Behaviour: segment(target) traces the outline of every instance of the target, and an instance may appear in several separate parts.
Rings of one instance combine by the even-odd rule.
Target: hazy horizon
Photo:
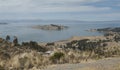
[[[63,19],[0,19],[0,22],[4,21],[2,22],[11,21],[24,21],[22,22],[27,21],[27,22],[30,21],[39,21],[40,23],[40,21],[53,22],[61,22],[59,21],[64,22],[120,22],[120,20],[77,20]]]

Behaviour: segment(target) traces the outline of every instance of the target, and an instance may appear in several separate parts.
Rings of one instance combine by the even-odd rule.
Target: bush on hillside
[[[31,42],[22,42],[22,46],[24,46],[24,47],[36,50],[40,52],[45,52],[47,49],[46,48],[39,45],[38,44],[38,43],[34,41],[29,41]]]
[[[57,52],[53,54],[50,58],[50,59],[53,63],[57,63],[63,56],[64,58],[64,53],[60,52]]]

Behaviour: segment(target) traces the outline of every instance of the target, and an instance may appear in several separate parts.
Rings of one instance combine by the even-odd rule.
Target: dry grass
[[[0,63],[1,67],[3,67],[7,69],[8,70],[10,69],[17,70],[15,69],[19,70],[21,69],[24,70],[22,69],[26,70],[34,68],[39,69],[45,67],[47,64],[48,66],[49,60],[49,59],[45,57],[44,57],[39,53],[35,51],[29,51],[31,52],[26,52],[18,54],[13,56],[9,59],[8,60],[2,59],[1,58]]]
[[[119,64],[115,66],[114,69],[116,70],[120,70],[120,64]]]

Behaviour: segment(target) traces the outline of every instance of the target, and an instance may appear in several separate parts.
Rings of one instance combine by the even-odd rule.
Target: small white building
[[[54,51],[46,51],[45,54],[47,56],[55,54],[54,53]]]

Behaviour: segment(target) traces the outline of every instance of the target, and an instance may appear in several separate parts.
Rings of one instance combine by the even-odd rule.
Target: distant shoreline
[[[7,25],[9,23],[1,23],[0,21],[0,25]]]

